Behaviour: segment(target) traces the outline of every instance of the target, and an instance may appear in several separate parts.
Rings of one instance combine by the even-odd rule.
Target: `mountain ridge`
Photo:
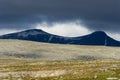
[[[53,43],[64,44],[69,44],[84,45],[92,45],[107,46],[120,46],[120,42],[116,40],[115,40],[110,37],[103,31],[96,31],[90,34],[82,36],[74,37],[68,37],[60,36],[52,34],[51,34],[40,29],[31,29],[27,30],[19,32],[8,34],[0,36],[0,39],[12,39],[27,40],[41,42]]]

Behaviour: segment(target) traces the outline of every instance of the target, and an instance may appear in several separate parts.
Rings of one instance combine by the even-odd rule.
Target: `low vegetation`
[[[106,59],[120,59],[120,47],[114,47],[98,46],[87,46],[75,45],[71,45],[67,44],[69,45],[54,44],[44,43],[28,41],[16,40],[0,40],[0,57],[3,58],[24,58],[31,59],[48,60],[82,60],[86,61],[86,60],[90,61],[88,60]]]
[[[0,80],[2,79],[15,80],[48,80],[107,80],[107,78],[117,78],[117,80],[120,79],[120,61],[118,60],[103,60],[85,61],[74,60],[70,61],[44,61],[40,60],[22,59],[0,59],[1,63],[0,61]]]
[[[95,46],[88,46],[70,45],[64,45],[54,44],[40,43],[28,41],[10,40],[0,40],[0,80],[120,80],[120,49],[119,47],[115,47]]]

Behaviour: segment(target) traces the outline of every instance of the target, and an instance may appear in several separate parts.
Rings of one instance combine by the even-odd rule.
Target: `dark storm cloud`
[[[45,20],[49,22],[59,21],[70,20],[79,19],[83,21],[84,23],[84,24],[88,25],[88,28],[96,30],[109,30],[113,31],[120,30],[120,8],[120,0],[0,0],[0,27],[3,28],[3,27],[10,28],[27,28],[33,24],[40,22]],[[27,27],[24,26],[28,25],[27,26]],[[20,25],[17,25],[18,24]]]

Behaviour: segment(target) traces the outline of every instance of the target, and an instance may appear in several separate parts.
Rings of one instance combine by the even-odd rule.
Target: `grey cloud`
[[[29,28],[24,26],[26,26],[26,25],[30,26],[33,24],[44,21],[45,20],[48,22],[62,21],[69,20],[79,19],[83,21],[88,27],[88,28],[96,30],[108,30],[113,31],[120,30],[120,8],[120,0],[0,0],[0,27],[2,28],[4,27],[9,28]],[[10,26],[4,26],[7,24],[12,25]],[[21,24],[20,27],[17,26],[17,24]],[[14,27],[13,26],[14,24]]]

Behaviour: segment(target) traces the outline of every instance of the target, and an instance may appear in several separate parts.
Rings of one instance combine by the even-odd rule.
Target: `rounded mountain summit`
[[[105,32],[101,31],[97,31],[90,34],[84,36],[74,37],[65,37],[52,34],[46,32],[40,29],[29,29],[31,30],[27,30],[19,32],[8,34],[0,36],[0,39],[13,39],[26,40],[33,41],[42,42],[51,43],[64,44],[68,44],[83,45],[90,45],[105,46],[120,46],[120,42],[115,40],[108,36]]]

